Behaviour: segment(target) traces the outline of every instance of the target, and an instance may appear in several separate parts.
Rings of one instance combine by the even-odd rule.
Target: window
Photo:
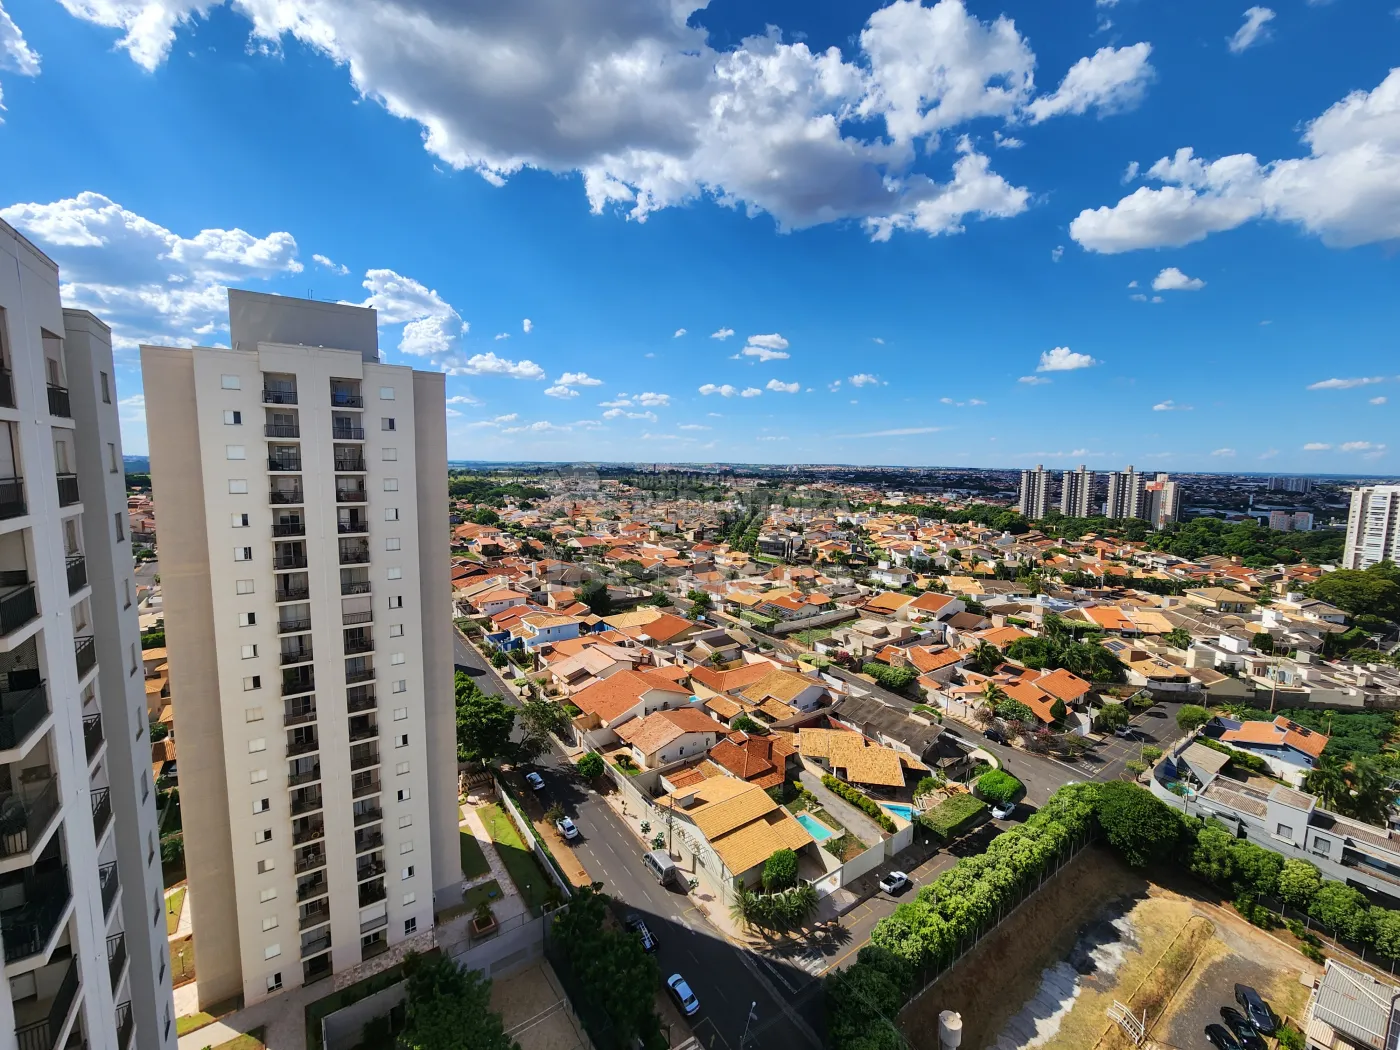
[[[381,431],[390,432],[396,431],[396,420],[392,417],[381,417]]]
[[[401,652],[391,654],[390,660],[391,665],[401,665],[405,664],[406,660],[405,654]]]
[[[162,895],[159,889],[153,892],[153,925],[157,925],[160,923],[163,910],[162,905]]]
[[[399,609],[403,608],[403,599],[401,595],[396,595],[388,597],[388,605],[390,609]]]
[[[115,443],[107,443],[109,466],[109,473],[118,473],[119,469],[118,460]]]
[[[123,586],[124,608],[128,609],[132,606],[131,589],[131,579],[123,578]]]
[[[410,787],[397,790],[397,801],[401,802],[409,800],[412,798]]]
[[[264,716],[262,707],[250,707],[245,709],[245,722],[251,723],[263,720]]]
[[[247,458],[246,453],[246,447],[242,445],[226,445],[226,458],[229,460],[244,460]]]
[[[395,768],[395,775],[407,775],[410,771],[410,763],[406,761],[397,764]]]
[[[406,680],[395,680],[392,684],[391,688],[393,693],[401,693],[406,692]]]
[[[400,816],[398,826],[400,829],[413,826],[413,818],[412,814],[405,814]]]
[[[221,388],[224,389],[234,390],[241,389],[241,380],[239,376],[225,374],[221,376]]]
[[[280,971],[269,976],[266,981],[266,985],[268,993],[281,990],[282,986],[282,975]]]
[[[407,707],[393,708],[392,717],[394,721],[405,720],[408,718],[408,711]]]
[[[1281,838],[1292,839],[1293,835],[1293,829],[1289,826],[1280,823],[1276,825],[1276,836]]]
[[[251,770],[250,777],[250,783],[255,784],[267,781],[268,777],[268,773],[266,769]]]
[[[395,387],[379,387],[379,398],[382,400],[395,400]]]
[[[154,831],[148,831],[148,867],[154,861],[156,837]]]
[[[408,906],[414,904],[416,901],[416,893],[412,892],[408,892],[403,895],[403,905]]]
[[[223,415],[225,425],[242,425],[241,411],[235,410],[224,410]]]
[[[394,478],[385,478],[383,482],[383,490],[387,492],[395,492],[399,490],[399,486],[398,479]]]
[[[415,873],[415,866],[408,866],[401,869],[401,880],[404,881],[408,880],[414,877]]]
[[[241,646],[241,659],[255,659],[258,655],[258,645],[255,643]]]
[[[115,538],[117,542],[122,542],[125,538],[124,512],[118,512],[114,514],[114,524]]]
[[[389,567],[386,572],[386,578],[390,580],[398,580],[402,578],[402,567]]]
[[[245,691],[259,690],[261,686],[260,675],[244,677],[243,682],[243,687]]]
[[[275,869],[275,861],[271,858],[264,858],[257,861],[257,872],[260,874],[265,874]]]
[[[254,580],[250,579],[240,579],[236,581],[236,594],[241,595],[249,595],[254,593]]]
[[[248,546],[234,548],[234,561],[250,561],[252,558],[252,548]]]
[[[270,799],[266,798],[262,798],[254,801],[252,806],[252,810],[255,815],[269,811],[270,807]]]
[[[265,888],[260,891],[260,903],[266,903],[277,898],[277,890],[274,888]]]
[[[143,666],[140,653],[137,647],[137,643],[134,642],[130,644],[130,663],[129,674],[135,674],[138,669]]]
[[[256,612],[243,612],[239,614],[239,627],[256,626]]]
[[[150,788],[150,772],[144,772],[142,779],[142,800],[143,804],[148,800]]]
[[[230,515],[231,527],[236,528],[245,528],[250,527],[250,518],[248,513],[234,513]]]
[[[109,375],[105,372],[100,372],[100,386],[102,399],[104,403],[111,404],[111,391]]]
[[[396,448],[383,448],[381,452],[381,457],[383,461],[397,461],[397,452]]]
[[[385,547],[386,551],[397,551],[401,550],[401,538],[397,537],[387,537],[385,541]]]
[[[248,753],[258,753],[266,750],[267,746],[265,738],[255,738],[248,741]]]
[[[386,508],[385,513],[385,521],[399,521],[399,508]]]
[[[254,839],[255,845],[267,843],[271,840],[272,834],[271,829],[261,829],[254,832]]]
[[[416,934],[417,922],[416,917],[407,919],[404,922],[404,932],[405,936]]]
[[[400,855],[405,855],[412,852],[414,848],[413,840],[407,840],[400,843],[399,849]]]
[[[263,932],[268,932],[278,927],[279,921],[276,916],[265,917],[262,921],[262,926]]]
[[[1312,849],[1314,853],[1323,856],[1329,855],[1330,851],[1331,842],[1321,837],[1316,837],[1313,842]]]
[[[280,955],[280,945],[276,944],[266,947],[264,954],[265,960],[269,960]]]
[[[404,633],[404,624],[391,624],[389,628],[389,635],[391,638],[402,637]]]
[[[230,479],[228,483],[228,490],[230,494],[246,494],[249,492],[247,479]]]

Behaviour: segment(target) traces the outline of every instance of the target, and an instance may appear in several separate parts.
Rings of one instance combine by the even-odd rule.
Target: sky
[[[0,215],[60,263],[66,304],[91,309],[114,327],[125,451],[146,452],[139,344],[220,345],[227,341],[226,286],[376,306],[384,360],[447,372],[451,459],[1034,466],[1363,474],[1399,474],[1400,12],[1395,0],[1271,0],[1272,8],[1205,0],[954,0],[811,4],[788,0],[396,0],[0,0]]]

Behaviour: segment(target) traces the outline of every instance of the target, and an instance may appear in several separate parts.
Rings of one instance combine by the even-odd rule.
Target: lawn
[[[177,1036],[182,1036],[211,1024],[217,1019],[210,1014],[203,1011],[198,1013],[177,1017],[176,1022]]]
[[[497,881],[493,879],[465,891],[463,898],[463,906],[468,913],[474,913],[477,907],[482,903],[488,904],[500,901],[504,895]]]
[[[499,804],[491,804],[478,810],[491,836],[498,854],[517,889],[533,912],[538,913],[549,896],[548,892],[553,883],[531,850],[525,845],[516,827]]]
[[[166,917],[167,935],[174,934],[177,929],[187,890],[182,886],[166,897]]]
[[[459,846],[462,874],[465,879],[472,879],[487,874],[490,870],[489,864],[478,842],[470,830],[461,830],[459,834]]]
[[[810,628],[788,635],[789,640],[797,641],[809,648],[813,647],[815,642],[829,636],[832,628],[829,626]]]
[[[195,957],[192,937],[186,937],[170,942],[169,949],[170,953],[173,983],[176,987],[195,978]]]
[[[259,1027],[247,1033],[243,1034],[214,1046],[212,1050],[268,1050],[261,1037],[265,1034],[265,1028]]]

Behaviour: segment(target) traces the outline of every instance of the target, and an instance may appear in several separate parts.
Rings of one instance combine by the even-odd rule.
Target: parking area
[[[1094,765],[1087,775],[1093,779],[1106,780],[1119,778],[1123,774],[1127,761],[1142,760],[1143,747],[1154,746],[1164,749],[1181,734],[1175,720],[1176,705],[1159,704],[1134,716],[1127,727],[1134,733],[1130,738],[1110,734],[1093,752]]]

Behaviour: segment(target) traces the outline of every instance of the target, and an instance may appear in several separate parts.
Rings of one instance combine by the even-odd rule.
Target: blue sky
[[[64,266],[69,303],[91,307],[116,328],[126,450],[146,450],[137,343],[217,344],[226,339],[225,285],[377,305],[385,359],[448,371],[452,458],[1048,465],[1375,474],[1396,472],[1400,297],[1400,16],[1387,2],[1271,0],[1272,8],[1198,0],[833,4],[724,0],[517,0],[510,4],[424,0],[0,0],[0,213]]]

